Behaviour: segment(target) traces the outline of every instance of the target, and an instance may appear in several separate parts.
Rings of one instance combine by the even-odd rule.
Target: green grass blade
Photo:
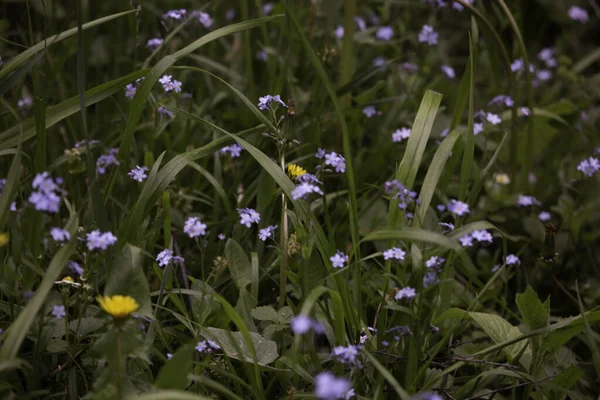
[[[385,229],[376,231],[369,234],[362,238],[361,242],[377,241],[382,240],[396,240],[419,241],[435,244],[448,249],[460,250],[461,248],[457,240],[454,240],[444,235],[416,228],[408,227],[402,227],[404,228],[392,229]]]
[[[370,362],[373,366],[390,385],[394,390],[401,400],[411,400],[411,396],[404,390],[396,379],[389,370],[384,367],[370,352],[366,352],[362,353],[368,358]]]
[[[470,55],[468,64],[469,96],[468,124],[466,136],[465,147],[463,153],[461,169],[461,175],[459,191],[459,200],[465,200],[467,193],[467,189],[471,176],[474,154],[474,101],[473,97],[474,75],[474,64],[476,56],[474,50],[473,41],[478,38],[472,38],[470,34],[469,47]]]
[[[0,197],[0,232],[4,232],[10,211],[10,206],[17,193],[19,184],[19,175],[21,167],[21,146],[19,146],[11,164],[2,193]]]

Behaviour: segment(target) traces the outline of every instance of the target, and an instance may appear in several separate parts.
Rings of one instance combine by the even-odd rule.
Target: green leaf
[[[251,283],[252,274],[252,270],[250,262],[246,254],[240,245],[234,239],[228,239],[225,248],[225,255],[227,259],[230,272],[237,289],[242,289]]]
[[[456,250],[460,250],[461,248],[458,241],[440,234],[416,228],[408,227],[404,227],[399,229],[385,229],[373,232],[365,236],[360,242],[364,242],[382,240],[396,240],[419,241],[436,244],[445,248]]]
[[[215,341],[229,357],[242,361],[250,363],[254,363],[252,353],[242,335],[241,332],[232,332],[227,330],[210,327],[201,329],[201,335],[208,339]],[[258,365],[267,365],[273,362],[278,358],[277,345],[275,341],[267,340],[257,333],[249,332],[256,353]]]
[[[290,323],[294,316],[293,310],[289,306],[285,306],[278,311],[278,319],[280,324],[285,324]]]
[[[585,371],[581,368],[575,366],[571,366],[562,371],[551,380],[552,383],[560,387],[565,389],[565,393],[563,393],[557,389],[551,389],[552,393],[553,391],[557,397],[549,397],[551,398],[564,399],[567,395],[566,391],[580,381]]]
[[[497,344],[522,336],[522,334],[518,328],[512,325],[501,317],[496,315],[476,312],[470,312],[469,316],[478,323],[493,341]],[[503,349],[508,356],[513,359],[520,353],[527,344],[516,344],[508,346]],[[526,350],[525,353],[531,352],[530,350]]]
[[[122,250],[120,254],[114,262],[109,271],[109,275],[104,292],[105,296],[119,295],[130,296],[136,300],[140,307],[136,312],[136,314],[151,318],[152,312],[149,289],[146,277],[143,270],[143,254],[140,248],[127,244]]]
[[[251,314],[253,318],[262,321],[280,322],[277,311],[273,307],[269,306],[261,306],[251,310]]]
[[[523,318],[523,321],[530,330],[537,330],[548,326],[549,322],[549,300],[547,306],[546,306],[540,301],[535,291],[528,285],[524,293],[516,295],[516,303]]]
[[[138,394],[130,396],[125,399],[129,400],[212,400],[212,398],[195,394],[188,392],[173,390],[162,390],[154,392],[143,394],[138,395]]]
[[[192,371],[194,350],[195,344],[192,343],[182,346],[177,350],[171,359],[167,361],[161,369],[155,382],[156,387],[163,389],[177,389],[181,390],[185,389],[188,383],[188,374]]]
[[[404,390],[396,379],[391,372],[387,369],[369,352],[362,353],[368,358],[370,362],[373,366],[390,385],[394,390],[398,396],[402,400],[410,400],[411,396]]]
[[[18,190],[19,180],[19,174],[21,167],[21,146],[19,145],[8,172],[5,183],[3,187],[2,193],[0,196],[0,232],[3,232],[7,222],[10,211],[10,206]]]

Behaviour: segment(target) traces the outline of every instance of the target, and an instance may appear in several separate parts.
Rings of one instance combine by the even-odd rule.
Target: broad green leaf
[[[183,345],[176,351],[171,359],[167,361],[160,371],[155,382],[156,387],[163,389],[169,389],[184,390],[188,383],[188,373],[192,371],[192,365],[195,343],[190,343],[192,344]]]
[[[368,358],[370,362],[373,366],[390,385],[395,391],[397,396],[402,400],[410,400],[411,396],[404,390],[396,379],[391,372],[387,369],[378,361],[376,357],[369,352],[365,351],[363,354]]]
[[[416,228],[408,227],[404,227],[399,229],[385,229],[373,232],[365,236],[360,242],[364,242],[382,240],[396,240],[419,241],[436,244],[445,248],[456,250],[460,250],[461,248],[457,240],[445,236],[440,234]]]
[[[512,325],[501,317],[496,315],[476,312],[470,312],[469,316],[479,324],[493,341],[497,344],[522,336],[522,334],[518,328]],[[508,346],[504,349],[505,353],[513,360],[523,349],[528,344],[524,344],[516,344]],[[525,353],[531,352],[531,350],[525,350]]]
[[[525,291],[526,292],[516,295],[516,303],[523,318],[523,320],[526,325],[531,331],[543,328],[549,325],[549,300],[545,306],[539,299],[535,291],[528,285]]]
[[[567,368],[562,371],[551,380],[552,383],[560,387],[565,389],[565,393],[553,388],[551,390],[554,394],[556,399],[565,399],[567,394],[566,391],[579,382],[583,375],[585,371],[581,368],[574,366],[572,366]]]
[[[125,400],[212,400],[212,398],[195,394],[188,392],[173,390],[161,390],[155,392],[129,396]]]
[[[228,239],[225,248],[225,255],[227,259],[230,272],[234,282],[239,289],[244,289],[247,285],[251,283],[251,277],[252,271],[250,262],[246,254],[240,245],[234,239]]]
[[[210,327],[201,329],[201,335],[208,339],[215,341],[229,357],[242,361],[250,363],[254,362],[252,354],[240,332],[233,332],[217,328]],[[267,365],[273,362],[278,358],[277,345],[274,341],[267,340],[257,333],[249,332],[256,353],[258,365]]]
[[[109,275],[104,292],[105,296],[121,295],[134,297],[140,307],[135,313],[147,317],[152,317],[152,312],[149,289],[147,280],[143,270],[143,254],[140,248],[127,244],[122,250],[120,254],[115,260],[112,266],[109,270]]]
[[[279,320],[278,313],[273,307],[269,306],[261,306],[251,310],[251,314],[253,318],[261,321],[265,321],[278,322]]]

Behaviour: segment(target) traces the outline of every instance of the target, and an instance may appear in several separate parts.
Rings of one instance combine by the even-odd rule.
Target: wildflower
[[[303,182],[299,184],[292,190],[291,195],[293,200],[304,199],[311,193],[315,193],[323,195],[323,193],[319,186],[307,182]]]
[[[514,72],[522,71],[524,68],[524,63],[523,59],[515,59],[511,64],[511,71]]]
[[[455,77],[455,73],[454,69],[450,66],[446,65],[442,65],[441,68],[442,72],[450,79],[454,79]]]
[[[514,103],[513,99],[509,96],[505,95],[498,95],[493,98],[488,104],[489,105],[498,105],[503,104],[507,107],[511,107],[515,104]]]
[[[32,183],[32,188],[37,190],[31,193],[28,199],[31,204],[33,204],[36,210],[45,211],[55,213],[59,211],[61,201],[61,197],[56,193],[60,190],[57,183],[57,182],[62,180],[59,177],[54,180],[50,177],[48,172],[44,172],[40,174],[37,174]]]
[[[495,182],[501,185],[508,185],[510,182],[510,178],[507,174],[503,173],[500,173],[495,175]]]
[[[55,242],[63,242],[68,241],[71,239],[70,234],[69,232],[61,228],[59,228],[55,227],[50,230],[50,234]]]
[[[307,173],[307,171],[303,168],[295,164],[288,164],[288,175],[289,175],[291,179],[295,179]]]
[[[483,123],[474,123],[474,134],[475,136],[482,132],[484,129]]]
[[[229,153],[229,154],[232,158],[236,158],[240,157],[241,153],[242,149],[243,150],[242,146],[236,143],[234,145],[228,146],[225,147],[220,150],[220,153],[225,154]]]
[[[71,270],[75,272],[78,276],[82,276],[84,271],[82,267],[76,262],[71,260],[68,260],[67,263],[67,267]]]
[[[337,39],[342,39],[344,35],[344,27],[340,25],[335,29],[334,34]]]
[[[539,205],[541,204],[535,197],[531,196],[519,195],[519,196],[517,204],[519,206],[528,206]]]
[[[521,116],[530,116],[531,114],[531,110],[527,107],[520,107]]]
[[[65,317],[66,315],[65,307],[62,305],[54,305],[51,314],[57,319],[61,319]]]
[[[338,378],[329,372],[322,372],[315,376],[315,396],[321,400],[332,400],[344,398],[348,398],[345,396],[352,390],[350,381],[345,378]]]
[[[168,360],[171,360],[173,356],[173,354],[171,353],[166,353],[166,356]]]
[[[133,99],[135,96],[137,90],[137,86],[133,84],[129,84],[127,85],[126,86],[126,91],[125,95],[129,100],[133,100]]]
[[[416,292],[414,288],[409,287],[405,287],[397,292],[395,296],[394,295],[395,300],[400,300],[404,298],[408,300],[410,300],[416,296]]]
[[[390,26],[384,26],[380,28],[379,28],[377,32],[376,33],[376,38],[383,41],[389,41],[392,37],[394,33],[393,30]]]
[[[164,40],[160,38],[152,38],[147,41],[146,46],[150,51],[152,51],[161,46],[164,42]]]
[[[550,68],[556,67],[557,66],[557,62],[555,58],[554,59],[555,54],[555,50],[552,48],[544,48],[539,52],[537,56],[539,60],[545,62],[546,66]]]
[[[189,217],[184,224],[184,231],[190,238],[194,238],[200,236],[206,236],[206,231],[207,225],[201,222],[198,217]]]
[[[264,15],[268,15],[271,13],[274,6],[274,4],[269,2],[270,3],[267,3],[263,4],[262,9],[262,11]]]
[[[438,274],[434,271],[428,271],[424,276],[423,280],[423,284],[424,288],[427,288],[439,282]]]
[[[136,166],[135,168],[131,170],[128,174],[132,179],[141,183],[142,182],[147,178],[146,172],[149,168],[145,167]]]
[[[588,22],[589,18],[588,12],[584,9],[578,6],[571,6],[568,11],[568,15],[572,20],[584,23]]]
[[[164,116],[171,118],[175,117],[174,116],[174,113],[166,108],[162,106],[158,106],[160,107],[157,107],[157,112],[161,118]]]
[[[29,107],[33,105],[33,100],[30,96],[26,95],[25,95],[20,99],[18,100],[17,105],[18,108],[22,108]]]
[[[378,114],[378,112],[374,106],[365,106],[362,111],[364,115],[368,118],[370,118]]]
[[[177,10],[171,10],[166,13],[161,17],[164,19],[169,19],[179,20],[183,19],[187,13],[188,12],[184,9],[181,9]]]
[[[473,245],[473,238],[470,233],[462,236],[459,239],[460,242],[463,247],[472,247]]]
[[[120,165],[120,163],[116,157],[118,153],[119,149],[117,148],[112,148],[107,150],[107,152],[99,157],[96,161],[96,169],[98,173],[102,175],[106,173],[107,168],[113,165]]]
[[[431,46],[437,44],[438,42],[438,33],[434,30],[432,26],[428,25],[424,25],[418,35],[418,41],[422,43],[426,43]]]
[[[321,159],[325,157],[326,153],[326,151],[324,149],[320,148],[318,148],[317,153],[315,155],[316,158]]]
[[[250,228],[252,223],[258,223],[260,220],[260,214],[253,209],[247,208],[243,209],[237,209],[238,212],[241,218],[241,224],[246,226],[246,227]]]
[[[232,7],[230,10],[229,8],[225,14],[225,17],[227,21],[231,21],[235,18],[236,14],[235,10]]]
[[[477,241],[480,242],[487,242],[492,243],[493,239],[493,238],[490,233],[486,230],[476,230],[471,233],[472,238]]]
[[[406,63],[401,64],[401,67],[408,72],[411,73],[417,72],[419,70],[419,66],[416,64],[408,62],[404,62]]]
[[[435,207],[439,210],[437,211],[444,212],[446,210],[446,206],[443,204],[439,204]]]
[[[431,256],[426,262],[426,267],[429,268],[434,268],[440,266],[444,261],[445,263],[445,259],[437,256]]]
[[[98,230],[95,230],[86,234],[87,246],[90,251],[96,249],[106,250],[110,246],[114,245],[118,239],[110,232],[105,232],[103,233]]]
[[[424,392],[422,393],[418,393],[417,395],[413,396],[411,400],[444,400],[443,397],[435,393],[431,392]]]
[[[194,14],[198,16],[198,21],[202,26],[203,24],[204,28],[209,29],[213,24],[213,20],[208,13],[202,12],[203,11],[198,11]]]
[[[500,117],[496,114],[490,113],[488,112],[485,117],[488,122],[494,125],[497,125],[501,123],[502,121]]]
[[[65,276],[62,280],[58,281],[56,281],[53,283],[60,285],[66,285],[76,287],[80,287],[81,285],[81,283],[74,282],[74,280],[69,276]]]
[[[306,333],[313,327],[313,320],[306,316],[302,315],[298,315],[293,318],[290,324],[290,327],[294,333],[294,334],[298,335]]]
[[[543,211],[539,213],[538,218],[540,220],[544,222],[545,222],[551,219],[551,215],[550,213],[546,211]]]
[[[360,31],[364,31],[366,28],[366,24],[363,18],[356,16],[354,18],[356,24]]]
[[[411,129],[409,128],[400,128],[402,129],[398,129],[392,134],[392,138],[393,142],[400,142],[405,139],[408,139],[411,133]]]
[[[387,250],[383,252],[384,260],[393,259],[398,261],[400,260],[404,260],[405,258],[406,253],[402,250],[400,248],[394,247],[392,248]]]
[[[225,240],[226,238],[224,234],[220,233],[218,236],[218,239],[221,240]]]
[[[577,170],[583,172],[586,176],[590,177],[594,175],[600,168],[600,163],[598,159],[594,157],[590,157],[587,159],[585,159],[580,162],[577,168]]]
[[[542,70],[538,70],[536,73],[536,79],[539,81],[544,82],[550,80],[552,77],[552,73],[548,70],[544,69]]]
[[[344,173],[346,167],[345,160],[343,156],[339,155],[335,152],[331,152],[331,153],[325,155],[325,164],[334,167],[336,172],[340,173]]]
[[[398,201],[398,207],[405,210],[409,204],[413,203],[417,195],[416,191],[409,191],[403,184],[395,179],[391,181],[385,182],[384,187],[386,193],[395,195],[392,197]]]
[[[266,241],[268,237],[273,237],[273,233],[278,226],[276,225],[274,226],[270,226],[259,231],[259,237],[262,241]]]
[[[344,268],[345,264],[348,263],[349,259],[348,255],[346,255],[342,252],[338,250],[334,256],[330,257],[330,261],[332,262],[333,268]]]
[[[337,346],[333,348],[331,356],[339,362],[350,365],[360,365],[357,359],[359,352],[359,348],[354,345],[350,345],[346,347],[342,346]]]
[[[267,61],[269,56],[267,52],[263,49],[260,50],[256,52],[258,53],[255,54],[255,58],[260,61],[264,61],[263,62]]]
[[[129,296],[115,295],[113,296],[97,296],[96,299],[99,304],[104,311],[112,316],[116,319],[120,320],[128,317],[139,308],[139,306],[135,299]]]
[[[378,68],[378,67],[382,67],[386,62],[385,58],[381,57],[376,57],[372,62],[372,66]]]
[[[168,91],[166,85],[170,84],[172,81],[172,75],[163,75],[158,81],[163,87],[166,90],[164,91]]]
[[[177,80],[173,80],[172,85],[171,83],[171,88],[175,93],[179,93],[181,92],[181,88],[182,84],[181,82]]]
[[[276,103],[281,105],[285,107],[287,107],[287,106],[281,99],[280,95],[270,96],[272,95],[265,95],[267,96],[259,97],[258,109],[259,108],[261,110],[265,110],[270,107],[271,107],[272,103]]]
[[[173,251],[169,249],[166,249],[162,251],[157,255],[156,260],[158,263],[160,267],[161,267],[165,266],[169,264],[173,257]]]
[[[448,205],[447,206],[448,211],[449,211],[454,214],[459,216],[463,216],[469,213],[470,211],[469,206],[467,203],[457,200],[452,199]]]
[[[520,264],[520,260],[519,259],[516,255],[512,254],[510,254],[506,256],[506,260],[505,261],[506,265],[516,265]]]
[[[454,1],[452,5],[452,6],[455,10],[462,11],[464,8],[464,6],[459,3],[455,1]],[[465,3],[472,4],[474,0],[465,0]]]
[[[205,354],[209,354],[215,351],[220,350],[220,346],[217,345],[214,341],[210,340],[203,340],[198,342],[195,348],[198,352]]]

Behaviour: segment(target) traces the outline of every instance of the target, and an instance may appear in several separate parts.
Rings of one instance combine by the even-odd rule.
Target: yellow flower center
[[[288,164],[288,174],[292,180],[307,173],[307,171],[303,168],[295,164]]]
[[[0,247],[2,247],[7,244],[9,240],[9,236],[8,233],[0,233]]]
[[[111,315],[116,319],[122,319],[126,318],[134,312],[139,308],[139,306],[135,299],[129,296],[115,295],[113,296],[98,296],[96,299],[104,311]]]
[[[503,173],[499,174],[497,174],[495,178],[497,184],[506,185],[510,183],[510,179],[508,175]]]
[[[74,282],[72,278],[69,276],[65,276],[63,279],[63,281],[72,282],[70,283]]]

